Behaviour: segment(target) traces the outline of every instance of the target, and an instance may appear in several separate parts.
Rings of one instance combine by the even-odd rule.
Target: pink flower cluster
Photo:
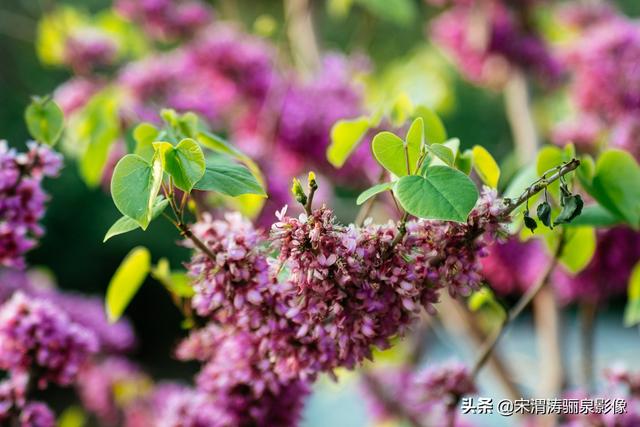
[[[414,419],[424,421],[426,425],[443,425],[440,420],[447,419],[446,414],[449,405],[455,402],[461,397],[477,392],[474,380],[465,366],[456,362],[448,362],[417,371],[413,371],[405,367],[383,370],[373,373],[373,379],[378,382],[382,391],[400,405],[403,413],[408,414]],[[400,415],[393,412],[386,401],[365,383],[363,389],[364,394],[373,417],[376,421],[383,422],[396,418]]]
[[[480,285],[478,257],[484,253],[485,236],[500,234],[499,205],[494,191],[486,191],[465,224],[418,220],[407,223],[407,234],[402,239],[395,224],[379,225],[368,224],[362,228],[338,225],[331,211],[324,207],[295,218],[281,212],[268,237],[256,232],[249,223],[236,216],[229,216],[224,220],[212,220],[209,216],[193,227],[193,231],[213,252],[215,259],[197,251],[188,266],[195,282],[192,303],[197,312],[212,321],[207,327],[193,332],[178,348],[177,355],[182,360],[194,359],[205,363],[197,379],[198,388],[214,395],[231,416],[248,416],[255,421],[274,413],[298,414],[306,385],[322,372],[330,372],[339,367],[353,368],[365,359],[370,358],[372,347],[387,348],[390,339],[403,334],[424,308],[432,313],[440,291],[445,288],[452,294],[466,294]],[[285,411],[279,405],[289,402]]]
[[[13,374],[8,378],[0,382],[0,424],[4,425],[17,425],[21,427],[54,427],[56,423],[54,414],[46,404],[38,401],[30,401],[26,399],[27,376],[20,374]],[[12,419],[18,422],[16,424],[12,424]],[[17,415],[14,419],[13,415]]]
[[[98,350],[98,341],[92,332],[73,322],[57,307],[49,302],[31,298],[20,292],[16,292],[0,309],[0,368],[12,372],[37,372],[37,385],[43,389],[50,382],[62,385],[70,385],[89,356]]]
[[[20,268],[24,266],[23,254],[37,245],[35,239],[43,234],[39,221],[44,214],[44,205],[47,197],[41,187],[42,179],[48,176],[56,176],[62,164],[62,157],[47,147],[32,143],[28,144],[29,151],[25,153],[19,153],[14,149],[8,147],[6,141],[0,141],[0,266]]]
[[[464,77],[477,84],[493,86],[501,86],[505,81],[512,66],[530,73],[545,83],[555,83],[562,75],[562,67],[541,38],[533,31],[528,23],[522,21],[527,7],[499,1],[480,2],[464,1],[459,2],[436,18],[432,24],[431,33],[436,43],[440,45],[452,56]]]
[[[114,9],[127,18],[140,24],[151,37],[163,40],[169,40],[194,36],[197,31],[210,23],[213,19],[213,11],[206,3],[198,0],[116,0]]]
[[[637,64],[640,59],[640,27],[638,23],[618,14],[610,7],[580,6],[564,13],[568,24],[577,26],[582,34],[566,53],[566,61],[573,71],[573,76],[570,88],[571,94],[578,108],[578,114],[575,120],[574,132],[567,132],[566,126],[555,132],[554,141],[561,144],[576,139],[581,142],[581,146],[590,144],[593,148],[608,131],[610,145],[624,149],[640,160],[640,145],[637,138],[640,133],[640,121],[637,116],[640,109],[640,73]],[[588,135],[583,132],[585,128],[589,129]]]
[[[117,46],[114,40],[106,34],[97,31],[87,30],[77,32],[71,35],[66,39],[64,49],[64,62],[68,66],[77,74],[83,75],[88,74],[100,67],[111,65],[115,62],[117,54]]]

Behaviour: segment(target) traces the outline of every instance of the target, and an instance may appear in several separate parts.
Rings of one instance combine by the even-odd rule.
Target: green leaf
[[[256,177],[258,177],[259,182],[263,182],[262,174],[257,164],[248,156],[239,150],[223,138],[215,134],[204,131],[197,132],[197,141],[201,143],[204,146],[216,152],[228,155],[239,160],[247,166]]]
[[[546,226],[553,229],[553,225],[551,221],[551,206],[545,201],[544,201],[538,205],[537,210],[537,215],[539,220]]]
[[[538,176],[542,176],[546,172],[560,165],[564,162],[564,155],[563,150],[555,146],[545,146],[539,151],[537,161],[537,172]],[[560,181],[553,182],[547,188],[549,192],[556,198],[559,198],[559,189]]]
[[[580,195],[576,194],[574,195],[562,196],[563,206],[562,210],[555,220],[553,224],[557,225],[571,222],[577,217],[581,214],[584,204],[582,199]]]
[[[169,261],[165,258],[161,258],[158,263],[151,271],[151,276],[162,284],[168,291],[177,296],[185,298],[191,298],[195,293],[189,277],[185,272],[173,272],[170,270]]]
[[[156,198],[161,185],[163,172],[160,160],[155,158],[151,165],[141,157],[133,153],[125,156],[117,163],[113,173],[111,184],[111,192],[115,205],[122,214],[133,219],[145,230],[151,220]]]
[[[451,149],[446,146],[442,144],[434,143],[426,146],[427,150],[433,155],[439,159],[445,164],[452,167],[454,166],[454,154]],[[430,164],[433,165],[433,162]]]
[[[453,138],[448,140],[441,144],[437,143],[436,147],[442,146],[450,150],[454,159],[453,164],[457,160],[459,151],[460,144],[460,140],[457,138]],[[428,167],[437,166],[450,166],[449,164],[441,159],[437,156],[432,156],[429,162],[424,163],[421,168],[420,174],[424,175]],[[426,147],[429,149],[429,146]]]
[[[205,191],[215,191],[225,195],[236,197],[245,194],[252,194],[266,197],[265,191],[253,175],[246,167],[236,164],[229,163],[225,164],[214,164],[207,165],[204,175],[196,184],[194,189]]]
[[[457,157],[455,164],[456,168],[466,174],[469,175],[472,169],[473,163],[473,155],[472,150],[467,149]]]
[[[128,254],[116,271],[108,286],[106,296],[106,311],[110,322],[115,322],[121,317],[124,311],[141,286],[150,270],[151,262],[151,256],[148,250],[143,247],[136,247]]]
[[[152,144],[162,159],[164,169],[173,179],[175,186],[187,193],[191,191],[196,183],[204,176],[205,170],[205,160],[203,151],[195,140],[189,138],[181,140],[175,147],[167,142],[156,142]]]
[[[141,123],[136,126],[133,132],[133,137],[136,142],[134,153],[140,156],[149,162],[152,160],[155,150],[153,146],[153,142],[157,141],[160,132],[156,127],[149,123]]]
[[[626,307],[625,306],[624,322],[625,327],[633,326],[640,323],[640,261],[634,267],[631,273],[628,284],[628,301]]]
[[[435,166],[428,169],[426,176],[407,176],[400,178],[395,185],[394,192],[404,209],[411,214],[420,218],[446,220],[461,222],[466,222],[469,213],[473,208],[478,198],[478,192],[472,181],[463,173],[452,168],[441,166]]]
[[[624,220],[635,229],[640,228],[640,184],[640,167],[629,153],[619,150],[609,150],[602,154],[596,164],[596,168],[590,193],[601,205]]]
[[[572,226],[592,226],[598,228],[605,228],[614,226],[622,223],[622,220],[598,204],[592,204],[584,207],[581,214],[567,225]]]
[[[25,112],[25,119],[28,130],[32,137],[38,142],[53,146],[59,139],[62,133],[64,122],[64,116],[62,111],[55,102],[48,98],[44,98],[34,97],[31,103],[27,108]]]
[[[592,183],[595,172],[595,163],[593,159],[590,155],[583,155],[580,159],[580,165],[576,171],[576,175],[584,189],[589,192],[592,186]]]
[[[103,243],[115,236],[140,228],[140,225],[133,219],[124,215],[114,223],[109,229],[105,235]],[[170,202],[159,195],[156,199],[152,212],[152,220],[158,217],[164,210],[168,204]]]
[[[354,119],[348,119],[338,120],[333,126],[331,130],[331,143],[327,149],[326,155],[330,164],[337,168],[341,168],[349,157],[365,136],[370,127],[370,119],[365,116]]]
[[[533,218],[529,216],[528,212],[524,212],[524,223],[525,227],[529,229],[532,233],[534,233],[536,228],[537,228],[537,222]]]
[[[415,111],[415,115],[422,118],[424,122],[425,141],[427,144],[444,143],[447,139],[447,133],[443,123],[437,114],[430,109],[424,106],[418,106]]]
[[[497,188],[498,183],[500,176],[500,169],[497,163],[493,157],[483,146],[475,145],[472,150],[473,166],[474,169],[480,178],[484,183],[492,188]]]
[[[584,226],[582,227],[573,227],[564,229],[565,237],[565,245],[559,260],[562,265],[570,272],[575,275],[588,266],[595,252],[596,246],[596,237],[595,228]],[[545,235],[546,242],[551,251],[557,247],[558,239],[558,233],[549,233]]]
[[[361,205],[362,204],[372,197],[376,196],[376,195],[385,191],[390,190],[394,187],[392,182],[386,182],[371,187],[361,193],[358,197],[356,201],[357,205]]]
[[[110,151],[114,143],[120,137],[119,102],[117,95],[113,90],[104,90],[93,97],[81,111],[72,117],[67,135],[80,150],[80,159],[79,163],[80,173],[85,183],[89,186],[94,187],[100,184]]]
[[[421,117],[417,117],[419,118],[414,119],[406,135],[405,142],[410,146],[417,147],[421,150],[424,143],[424,121]]]
[[[388,131],[384,131],[377,134],[373,139],[372,144],[372,148],[374,155],[380,164],[386,169],[395,175],[399,177],[408,175],[414,171],[420,154],[420,147],[406,144],[402,139]],[[409,166],[410,171],[407,170],[407,162]],[[408,162],[405,155],[408,155]],[[407,152],[405,154],[405,145]]]

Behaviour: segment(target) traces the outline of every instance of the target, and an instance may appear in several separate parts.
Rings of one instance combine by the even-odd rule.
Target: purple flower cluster
[[[471,2],[460,2],[436,18],[432,25],[431,32],[435,41],[451,54],[463,75],[474,83],[491,86],[501,86],[505,82],[511,67],[515,67],[532,74],[544,83],[554,83],[560,78],[562,71],[559,61],[554,57],[545,43],[527,24],[521,21],[523,14],[498,1],[491,1],[478,4]]]
[[[136,343],[135,335],[131,324],[124,318],[115,323],[109,323],[104,310],[104,303],[101,298],[85,296],[70,292],[61,292],[50,279],[35,271],[26,271],[11,269],[0,269],[0,305],[9,299],[15,292],[19,291],[39,300],[46,300],[65,312],[71,321],[91,331],[98,340],[100,351],[104,353],[121,353],[132,349]]]
[[[22,268],[24,264],[23,254],[37,245],[35,239],[44,233],[39,223],[44,213],[44,205],[47,197],[41,187],[43,177],[57,175],[62,163],[62,157],[45,146],[41,146],[34,143],[28,143],[29,152],[19,153],[14,149],[9,148],[5,141],[0,141],[0,266]]]
[[[17,291],[12,297],[0,307],[0,368],[11,372],[26,373],[37,372],[37,387],[44,388],[51,382],[62,385],[70,385],[89,356],[98,350],[98,343],[94,333],[71,321],[65,313],[50,302],[29,297]]]
[[[441,420],[449,418],[444,416],[450,404],[457,401],[460,397],[478,392],[474,381],[465,365],[455,362],[440,364],[418,371],[413,371],[405,367],[383,370],[372,374],[375,381],[379,382],[381,388],[389,398],[393,398],[394,402],[400,405],[404,414],[409,414],[413,419],[428,421],[424,425],[442,425]],[[393,413],[387,402],[365,383],[363,391],[374,419],[380,423],[397,417],[398,413]]]
[[[484,233],[495,235],[501,232],[496,191],[486,191],[465,224],[416,220],[406,224],[407,235],[399,239],[396,224],[378,225],[368,224],[362,228],[338,225],[331,211],[324,207],[295,218],[280,212],[268,238],[237,216],[229,216],[224,220],[213,220],[208,217],[193,227],[193,232],[209,247],[215,259],[196,251],[189,266],[194,282],[195,295],[191,302],[198,313],[211,319],[209,326],[194,332],[178,347],[177,355],[181,360],[195,359],[203,362],[204,366],[197,378],[198,389],[215,395],[232,416],[248,416],[255,421],[274,413],[297,413],[306,384],[322,372],[332,373],[338,367],[352,368],[371,356],[372,347],[387,348],[390,339],[403,334],[424,308],[432,314],[440,291],[445,288],[453,295],[465,294],[478,287],[480,281],[478,257],[484,253],[485,239],[479,237]],[[274,405],[290,402],[286,411]]]
[[[577,27],[581,32],[581,37],[569,48],[565,55],[566,63],[572,67],[573,75],[570,92],[578,110],[574,128],[580,132],[568,133],[563,132],[562,125],[554,133],[554,142],[563,144],[575,138],[580,142],[579,146],[588,152],[597,149],[596,143],[608,135],[609,145],[629,151],[640,160],[640,145],[637,138],[640,133],[640,120],[638,116],[640,109],[640,73],[637,64],[640,59],[640,27],[638,23],[615,13],[611,7],[582,6],[573,8],[563,14],[568,24]]]
[[[304,399],[309,395],[310,391],[306,383],[297,379],[286,380],[278,376],[268,358],[268,349],[264,348],[264,341],[260,340],[259,332],[239,331],[211,324],[205,328],[195,332],[178,347],[177,355],[182,360],[195,359],[207,361],[197,377],[198,390],[203,391],[215,401],[218,409],[231,422],[222,425],[246,426],[253,425],[267,426],[296,425],[300,418]]]
[[[545,251],[544,245],[540,240],[534,239],[523,242],[516,237],[511,237],[503,242],[497,242],[487,248],[487,256],[481,259],[482,268],[481,273],[489,283],[492,289],[501,295],[520,295],[530,288],[534,286],[541,280],[546,266],[549,262],[549,257]]]
[[[614,427],[632,427],[640,425],[640,396],[638,386],[638,373],[629,371],[621,367],[615,367],[605,372],[607,383],[602,391],[595,395],[590,395],[580,390],[571,392],[566,395],[566,398],[595,400],[616,399],[624,400],[626,406],[623,412],[613,411],[609,411],[601,413],[592,412],[585,414],[568,415],[565,421],[559,424],[562,427],[587,427],[591,426]]]
[[[5,425],[16,425],[22,427],[54,427],[56,423],[54,414],[46,404],[36,401],[27,401],[26,394],[27,379],[26,375],[13,375],[10,377],[0,382],[0,424]]]
[[[116,0],[115,9],[121,14],[127,18],[140,24],[149,36],[163,40],[168,40],[193,36],[197,31],[213,21],[213,11],[206,3],[198,0]]]
[[[254,109],[262,102],[274,79],[274,74],[272,54],[269,46],[259,40],[247,36],[234,29],[222,26],[206,32],[190,43],[167,53],[148,57],[140,61],[131,63],[121,71],[118,81],[130,95],[130,109],[134,120],[144,120],[157,121],[159,109],[168,107],[181,111],[194,111],[218,128],[228,123],[229,116],[222,117],[223,110],[226,115],[238,113],[245,109]]]

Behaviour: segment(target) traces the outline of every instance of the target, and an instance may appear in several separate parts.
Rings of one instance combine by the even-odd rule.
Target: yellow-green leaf
[[[331,130],[331,143],[327,149],[326,155],[328,160],[334,167],[338,168],[342,167],[351,154],[362,140],[366,134],[370,127],[370,119],[365,116],[354,119],[345,119],[337,121],[333,126]]]
[[[474,169],[482,181],[487,185],[493,188],[497,188],[498,183],[500,176],[500,169],[497,163],[493,157],[483,146],[475,145],[472,150],[473,166]]]
[[[128,254],[116,271],[109,284],[106,295],[106,311],[110,322],[114,322],[118,320],[143,283],[150,270],[151,264],[151,256],[149,250],[143,247],[136,247]]]

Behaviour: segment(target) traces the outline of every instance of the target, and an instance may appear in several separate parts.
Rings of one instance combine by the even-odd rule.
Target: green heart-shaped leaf
[[[415,142],[410,145],[406,143],[400,138],[391,132],[384,131],[377,134],[373,139],[372,144],[372,148],[374,155],[380,164],[386,169],[395,175],[400,177],[408,175],[414,171],[420,154],[420,146],[415,145]]]
[[[470,212],[475,205],[478,198],[478,192],[473,182],[463,173],[449,167],[441,166],[433,166],[428,169],[426,176],[406,176],[397,181],[394,192],[404,209],[411,214],[420,218],[446,220],[461,222],[465,222]]]
[[[111,192],[115,205],[122,214],[135,220],[142,229],[146,229],[152,217],[153,207],[162,182],[163,169],[159,158],[154,158],[151,165],[141,157],[134,154],[127,154],[117,163],[113,173],[111,184]]]
[[[167,142],[154,142],[153,146],[162,159],[164,169],[173,179],[175,186],[187,193],[191,191],[196,183],[204,176],[205,170],[205,160],[203,152],[197,142],[189,138],[181,140],[175,147],[171,144]]]

